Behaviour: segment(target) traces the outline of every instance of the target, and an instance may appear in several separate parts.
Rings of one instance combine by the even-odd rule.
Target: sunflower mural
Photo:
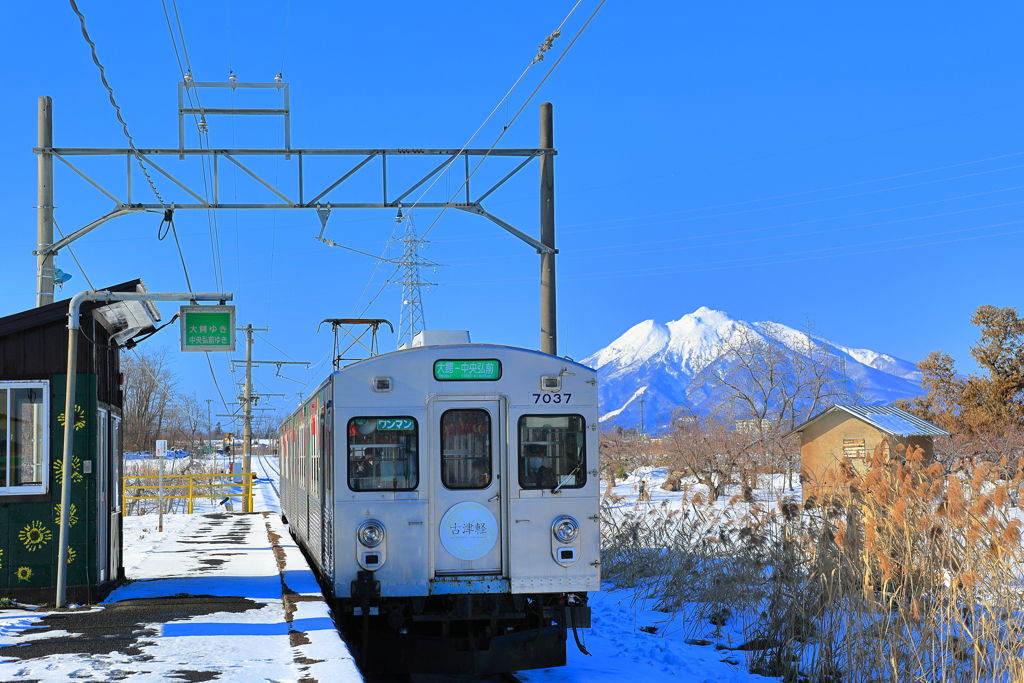
[[[22,566],[17,569],[16,572],[17,579],[20,581],[29,581],[33,575],[33,572],[31,568],[26,566]]]
[[[76,456],[72,456],[71,471],[71,482],[80,482],[84,479],[81,470],[81,462],[80,458]],[[58,460],[53,463],[53,467],[55,474],[55,480],[58,485],[63,484],[63,460]]]
[[[70,564],[75,560],[76,555],[76,551],[70,546],[66,549],[68,550],[67,563]]]
[[[41,521],[35,520],[26,525],[18,534],[18,537],[28,550],[33,552],[45,545],[52,539],[52,533]]]
[[[78,522],[76,504],[72,503],[69,508],[68,521],[69,527],[73,527]],[[59,526],[60,522],[61,510],[62,504],[59,503],[54,506],[54,524]]]
[[[86,423],[85,410],[80,406],[76,404],[74,407],[74,430],[77,431],[85,427]],[[58,415],[58,421],[62,428],[65,424],[65,413],[63,412]]]
[[[0,549],[0,569],[4,568],[3,567],[2,560],[3,553],[3,549]]]

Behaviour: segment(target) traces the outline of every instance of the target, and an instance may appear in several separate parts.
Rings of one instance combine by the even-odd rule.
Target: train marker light
[[[559,542],[564,543],[570,543],[574,541],[578,534],[579,530],[578,522],[574,518],[567,516],[562,516],[555,520],[552,526],[552,533]]]
[[[384,527],[380,522],[373,520],[368,520],[361,523],[357,530],[357,536],[359,540],[364,546],[372,548],[377,547],[383,541],[385,533]]]

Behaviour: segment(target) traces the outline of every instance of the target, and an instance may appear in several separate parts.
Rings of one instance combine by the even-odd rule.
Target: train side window
[[[490,486],[492,477],[491,437],[491,425],[490,416],[485,409],[455,409],[444,412],[441,418],[441,476],[443,485],[450,489],[484,489]]]
[[[404,491],[414,490],[418,484],[418,423],[413,417],[386,417],[368,416],[350,419],[347,426],[348,452],[348,478],[349,488],[354,491],[381,490]]]
[[[518,421],[519,441],[518,475],[520,487],[524,489],[560,488],[582,488],[586,483],[586,455],[585,450],[586,434],[584,417],[578,415],[524,415]]]

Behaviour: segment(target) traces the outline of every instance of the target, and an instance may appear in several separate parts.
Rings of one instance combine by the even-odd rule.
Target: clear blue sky
[[[684,3],[609,1],[504,138],[500,146],[537,146],[539,102],[555,103],[560,353],[582,359],[643,319],[674,320],[704,304],[747,320],[772,318],[795,327],[809,318],[822,335],[846,345],[883,351],[914,361],[941,347],[970,371],[971,313],[978,305],[1019,306],[1019,254],[1024,243],[1024,149],[1020,3]],[[196,80],[270,81],[281,70],[292,89],[292,146],[313,148],[461,147],[571,9],[573,2],[214,3],[177,0],[183,30]],[[179,211],[176,222],[194,289],[215,290],[219,277],[235,296],[239,322],[271,327],[256,356],[321,361],[330,353],[330,332],[314,333],[320,319],[361,314],[398,320],[400,287],[388,286],[363,313],[393,268],[313,240],[321,228],[313,211],[222,212],[217,219],[220,258],[215,260],[206,213]],[[34,305],[36,99],[54,97],[56,146],[124,147],[125,141],[69,5],[59,2],[11,4],[0,29],[6,77],[0,147],[0,195],[6,208],[0,257],[1,315]],[[424,256],[446,266],[427,278],[441,285],[423,296],[428,328],[469,328],[475,341],[538,346],[538,256],[482,218],[448,212],[434,226]],[[177,64],[161,3],[82,0],[80,5],[132,134],[141,147],[175,147]],[[117,218],[75,244],[75,252],[96,287],[142,277],[151,291],[183,291],[186,285],[173,240],[158,241],[156,215]],[[380,254],[395,226],[393,210],[334,212],[325,236],[359,250]],[[57,162],[56,219],[67,232],[109,211],[108,201]],[[535,236],[538,225],[536,164],[485,201],[489,210]],[[534,67],[474,145],[488,147],[597,4],[584,0],[545,61]],[[278,121],[210,119],[213,147],[278,147],[282,138]],[[204,357],[197,353],[174,361],[186,390],[217,398]],[[222,172],[221,197],[271,199],[244,175]],[[81,160],[82,169],[119,189],[124,160]],[[294,160],[253,166],[292,192]],[[258,371],[258,389],[293,394],[301,385],[273,378],[273,368]],[[88,287],[66,250],[56,262],[73,276],[64,296]],[[338,199],[365,196],[380,181],[372,171]],[[165,158],[168,170],[201,183],[192,163]],[[327,373],[322,364],[312,371],[285,370],[290,377],[316,383]],[[309,165],[310,184],[325,184],[337,169]],[[154,177],[166,201],[187,198],[170,181]],[[231,394],[227,362],[218,356],[214,364],[222,389]],[[176,348],[177,334],[170,327],[148,343]],[[427,198],[438,201],[461,181],[444,179]],[[508,165],[488,160],[480,177],[501,177]],[[438,214],[416,211],[422,231]],[[150,197],[136,170],[135,197]],[[235,106],[255,105],[236,94]]]

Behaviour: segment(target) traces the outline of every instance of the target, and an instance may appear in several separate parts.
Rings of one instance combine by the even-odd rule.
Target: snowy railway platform
[[[343,682],[363,680],[340,636],[310,568],[275,512],[246,514],[219,513],[165,516],[163,533],[157,531],[155,515],[125,518],[125,564],[129,582],[114,591],[100,606],[67,610],[0,610],[0,681],[188,681],[250,682],[259,681]]]

